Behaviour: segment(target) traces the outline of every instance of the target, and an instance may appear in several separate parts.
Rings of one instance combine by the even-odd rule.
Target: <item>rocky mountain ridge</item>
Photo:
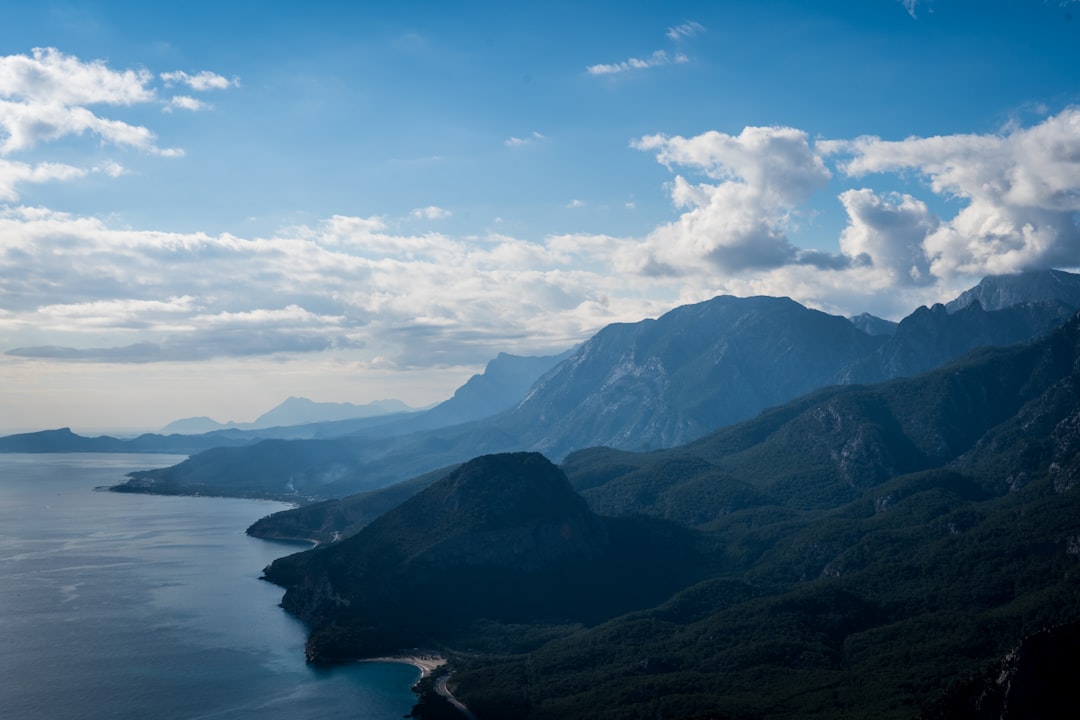
[[[321,499],[374,489],[483,454],[523,450],[540,451],[557,461],[579,448],[602,445],[629,450],[671,447],[697,438],[716,428],[753,417],[767,407],[779,405],[816,388],[837,383],[869,382],[921,372],[988,342],[1025,342],[1040,337],[1067,317],[1070,310],[1065,302],[1038,302],[989,312],[974,302],[952,315],[941,307],[917,310],[889,335],[867,335],[846,319],[815,311],[786,298],[719,298],[678,308],[657,319],[606,327],[539,379],[522,401],[499,415],[464,424],[392,436],[372,428],[329,442],[322,454],[304,445],[265,445],[223,450],[136,479],[141,490],[183,492],[188,488],[216,488],[216,493],[285,498]],[[1059,274],[1073,282],[1080,283],[1080,276]]]

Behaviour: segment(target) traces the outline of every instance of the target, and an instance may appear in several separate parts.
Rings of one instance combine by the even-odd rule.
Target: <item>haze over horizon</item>
[[[565,350],[611,322],[635,321],[720,294],[786,296],[827,312],[899,318],[921,305],[950,299],[988,274],[1080,266],[1080,2],[870,0],[864,3],[599,3],[398,3],[390,7],[317,2],[288,9],[251,2],[154,7],[117,2],[0,2],[0,378],[0,433],[56,427],[154,429],[189,415],[246,422],[290,396],[359,404],[394,397],[418,408],[443,399],[499,352],[546,354]]]

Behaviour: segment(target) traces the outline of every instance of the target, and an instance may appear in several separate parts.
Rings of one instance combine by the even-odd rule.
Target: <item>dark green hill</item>
[[[1070,679],[1080,676],[1080,655],[1058,648],[1051,668],[1029,649],[1027,659],[998,661],[1023,639],[1080,617],[1080,316],[1051,337],[1031,347],[983,353],[921,378],[868,388],[825,391],[678,450],[637,455],[601,449],[571,456],[565,468],[587,494],[602,490],[634,511],[633,497],[654,515],[695,517],[708,525],[724,556],[716,577],[678,592],[667,602],[551,641],[523,656],[457,657],[456,692],[481,718],[890,718],[912,718],[925,708],[928,717],[991,717],[969,711],[984,697],[987,708],[1000,707],[1009,690],[993,681],[1008,676],[1014,707],[1041,707],[1031,693],[1068,698]],[[845,457],[844,433],[832,433],[839,426],[863,449]]]
[[[402,503],[454,469],[454,467],[437,470],[381,489],[351,495],[339,500],[327,500],[271,514],[253,523],[247,530],[248,535],[265,539],[282,540],[308,540],[320,543],[334,542],[354,534],[377,518]]]
[[[481,718],[907,718],[965,706],[970,690],[1022,639],[1080,618],[1080,322],[1079,315],[1046,339],[1024,347],[980,351],[934,373],[880,385],[825,389],[680,448],[641,454],[600,448],[571,455],[563,468],[592,507],[625,517],[595,516],[561,472],[537,454],[478,457],[385,514],[348,540],[276,561],[266,576],[288,588],[283,604],[313,626],[308,655],[317,660],[342,659],[431,642],[453,659],[455,693]],[[1066,653],[1055,668],[1063,678],[1080,674],[1080,661]],[[698,525],[694,532],[661,517]]]
[[[603,620],[634,608],[648,607],[706,572],[696,535],[676,526],[645,520],[607,520],[594,515],[570,486],[562,472],[538,453],[519,453],[475,458],[342,542],[278,560],[266,569],[266,578],[287,588],[282,605],[313,627],[308,644],[308,657],[321,662],[378,654],[423,643],[445,643],[471,636],[490,643],[491,627],[564,625]]]

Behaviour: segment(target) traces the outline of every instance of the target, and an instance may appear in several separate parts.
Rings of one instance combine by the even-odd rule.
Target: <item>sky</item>
[[[394,397],[419,408],[442,400],[497,353],[550,354],[572,347],[611,322],[632,322],[721,294],[786,296],[829,313],[902,318],[920,305],[946,301],[990,274],[1080,266],[1080,3],[1075,0],[881,0],[802,2],[243,2],[0,2],[0,385],[0,433],[70,426],[79,432],[155,429],[184,416],[248,422],[289,396],[356,404]]]

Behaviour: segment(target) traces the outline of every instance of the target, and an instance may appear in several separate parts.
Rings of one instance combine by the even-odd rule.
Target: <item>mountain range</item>
[[[1026,342],[1043,336],[1074,313],[1080,275],[1044,271],[985,279],[953,313],[944,305],[918,309],[886,334],[868,334],[850,320],[813,310],[786,298],[725,296],[675,309],[657,319],[608,326],[541,375],[514,405],[493,416],[428,429],[422,423],[440,408],[393,423],[371,426],[316,443],[269,441],[242,447],[214,449],[171,468],[139,474],[126,487],[139,491],[190,492],[277,498],[305,502],[372,490],[484,454],[524,450],[541,452],[558,462],[575,450],[599,445],[626,450],[659,449],[683,444],[826,385],[874,382],[919,374],[978,347]],[[980,296],[1019,304],[988,311],[981,305]],[[1034,301],[1024,301],[1029,288],[1036,289]]]
[[[283,604],[312,627],[307,652],[313,661],[337,661],[417,644],[441,648],[451,659],[453,692],[480,718],[894,718],[985,717],[971,710],[987,697],[987,707],[1039,708],[1037,692],[1065,698],[1080,661],[1074,651],[1080,600],[1080,313],[1043,339],[1017,347],[980,349],[929,373],[875,384],[823,388],[682,446],[648,453],[596,447],[571,454],[559,468],[532,452],[479,457],[435,480],[349,537],[275,562],[265,576],[287,588]],[[1053,673],[1038,675],[1032,648],[1050,648],[1058,659]]]

